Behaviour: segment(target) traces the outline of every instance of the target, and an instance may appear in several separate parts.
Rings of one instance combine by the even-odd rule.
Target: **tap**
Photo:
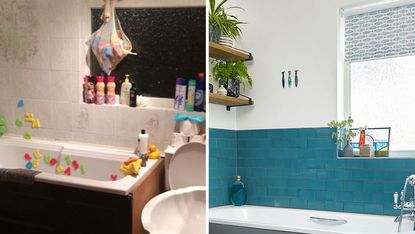
[[[415,183],[415,174],[414,174],[407,177],[404,184],[403,189],[401,192],[401,203],[402,204],[398,205],[398,195],[395,191],[394,196],[394,204],[393,208],[396,209],[400,210],[400,215],[396,217],[395,222],[399,222],[398,227],[398,232],[401,232],[402,224],[403,219],[407,219],[412,220],[410,221],[415,221],[415,207],[414,203]],[[408,185],[412,187],[411,191],[411,195],[409,200],[407,203],[406,198],[406,197]],[[413,230],[415,230],[415,222],[414,222],[414,226]],[[409,212],[407,213],[405,215],[405,212]]]

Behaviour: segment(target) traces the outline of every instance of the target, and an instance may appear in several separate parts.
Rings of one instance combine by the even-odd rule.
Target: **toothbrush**
[[[285,71],[283,71],[282,74],[282,87],[285,88],[285,76],[284,78],[285,74]]]
[[[291,72],[292,71],[288,71],[288,85],[290,89],[292,84]]]
[[[298,87],[298,81],[299,83],[298,76],[298,70],[295,70],[295,87]]]

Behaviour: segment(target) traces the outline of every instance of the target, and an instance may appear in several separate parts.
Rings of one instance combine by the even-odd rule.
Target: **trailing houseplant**
[[[218,43],[221,35],[225,35],[231,38],[236,39],[240,37],[242,33],[242,31],[239,27],[240,24],[244,24],[244,22],[240,22],[237,17],[228,13],[229,10],[234,9],[242,9],[242,8],[235,6],[225,8],[224,5],[228,0],[223,0],[216,6],[216,0],[210,0],[209,23],[209,40]]]
[[[212,70],[212,75],[214,80],[220,83],[223,83],[228,90],[227,95],[230,96],[237,97],[239,96],[240,84],[247,84],[252,87],[253,82],[248,72],[248,70],[244,62],[240,61],[222,61],[218,60],[214,66]]]
[[[337,146],[338,145],[342,143],[346,143],[345,147],[343,149],[343,156],[350,157],[354,156],[353,155],[353,149],[350,144],[350,142],[356,135],[356,133],[351,130],[351,128],[353,124],[353,119],[349,116],[348,118],[339,122],[334,120],[328,123],[328,127],[335,128],[335,130],[332,134],[332,138],[337,140],[336,141]]]

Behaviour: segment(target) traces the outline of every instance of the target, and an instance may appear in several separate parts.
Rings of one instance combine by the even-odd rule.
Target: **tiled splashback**
[[[236,131],[230,130],[214,129],[210,128],[209,133],[209,201],[210,207],[225,205],[229,204],[229,196],[228,192],[230,184],[235,180],[237,160],[237,144]]]
[[[242,178],[246,185],[248,193],[247,204],[324,210],[393,215],[398,213],[392,209],[393,201],[393,192],[401,190],[406,176],[415,172],[415,159],[337,159],[336,154],[336,146],[331,138],[331,130],[327,128],[308,128],[306,129],[290,129],[250,130],[236,131],[237,139],[237,172]],[[221,203],[229,204],[228,198]],[[209,204],[216,207],[220,202]]]
[[[6,117],[8,124],[8,133],[21,136],[26,131],[31,131],[34,137],[52,139],[65,140],[132,148],[136,146],[139,131],[144,128],[149,131],[151,143],[155,143],[162,151],[170,141],[171,134],[174,130],[175,126],[173,118],[176,113],[173,109],[156,108],[150,109],[133,109],[126,107],[87,105],[81,103],[81,82],[85,68],[86,40],[88,39],[89,15],[90,10],[88,6],[93,1],[75,0],[23,0],[19,1],[5,0],[3,6],[0,10],[0,19],[4,19],[0,25],[0,37],[3,42],[14,42],[12,43],[0,43],[0,116]],[[42,126],[39,130],[26,127],[18,128],[14,125],[16,118],[23,118],[24,112],[32,112],[40,121]],[[21,109],[16,108],[19,99],[25,100],[25,107]]]

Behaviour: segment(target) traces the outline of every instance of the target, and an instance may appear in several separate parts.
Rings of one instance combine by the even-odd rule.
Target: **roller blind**
[[[378,59],[397,56],[411,55],[415,54],[415,4],[411,4],[405,6],[397,7],[348,16],[345,17],[345,60],[349,62],[354,62],[373,59]]]

